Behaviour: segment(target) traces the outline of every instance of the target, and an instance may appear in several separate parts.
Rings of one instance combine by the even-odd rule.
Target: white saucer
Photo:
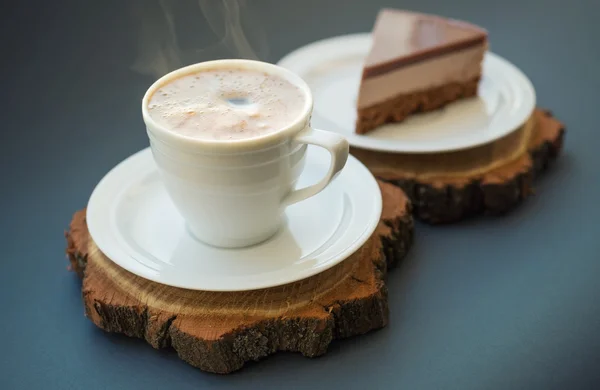
[[[391,152],[424,153],[458,150],[485,144],[507,135],[522,125],[530,116],[535,108],[536,96],[531,82],[519,69],[498,55],[488,52],[483,63],[483,75],[478,97],[453,103],[438,111],[414,116],[401,123],[385,125],[365,135],[355,134],[356,102],[363,61],[369,50],[371,43],[371,34],[353,34],[318,41],[298,49],[281,59],[278,64],[300,75],[311,87],[315,101],[312,123],[315,127],[339,133],[346,137],[351,145],[359,148]]]
[[[319,273],[341,262],[359,248],[372,234],[380,219],[382,203],[379,186],[368,170],[357,160],[351,156],[339,176],[321,193],[286,209],[286,222],[277,235],[262,244],[242,249],[222,249],[209,246],[196,240],[188,233],[183,220],[173,205],[162,184],[150,150],[146,149],[133,155],[115,167],[99,182],[90,199],[87,210],[87,223],[91,235],[100,250],[118,265],[139,276],[162,284],[189,289],[216,291],[237,291],[267,288],[300,280]],[[309,146],[306,155],[306,166],[297,185],[303,187],[319,180],[328,170],[330,155],[322,149]]]

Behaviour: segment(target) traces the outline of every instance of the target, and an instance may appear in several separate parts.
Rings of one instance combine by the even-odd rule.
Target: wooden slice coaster
[[[384,277],[388,269],[404,257],[412,244],[413,226],[410,202],[400,189],[390,184],[380,183],[383,199],[383,209],[381,221],[373,235],[357,252],[338,265],[316,276],[291,284],[268,289],[243,292],[209,292],[180,289],[152,282],[125,271],[110,260],[96,247],[87,230],[85,209],[76,213],[66,234],[68,244],[67,253],[73,270],[83,278],[82,291],[86,316],[102,329],[144,339],[155,348],[173,347],[181,358],[192,365],[213,373],[228,373],[241,368],[247,361],[258,360],[277,351],[297,351],[310,358],[324,354],[332,340],[361,334],[385,326],[388,321],[387,289],[384,282]]]
[[[353,148],[350,152],[360,160],[380,179],[397,185],[403,189],[412,201],[415,214],[418,218],[430,223],[445,223],[454,222],[478,213],[502,214],[513,208],[532,193],[532,179],[547,168],[549,163],[557,157],[562,147],[565,131],[563,124],[554,118],[550,112],[536,109],[528,122],[518,130],[495,142],[475,148],[459,151],[435,154],[398,154],[377,152]]]

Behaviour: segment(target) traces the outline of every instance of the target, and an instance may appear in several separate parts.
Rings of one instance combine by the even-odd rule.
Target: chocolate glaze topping
[[[367,78],[383,74],[400,67],[415,63],[438,56],[470,48],[487,42],[487,31],[477,26],[468,23],[436,16],[383,8],[378,15],[372,35],[373,42],[370,52],[365,61],[362,78]]]

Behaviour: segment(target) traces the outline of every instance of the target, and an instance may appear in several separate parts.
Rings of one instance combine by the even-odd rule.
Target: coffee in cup
[[[188,74],[170,81],[152,94],[148,104],[148,112],[155,122],[169,130],[187,137],[212,140],[225,140],[244,139],[262,136],[283,129],[300,116],[306,99],[302,90],[282,77],[257,70],[232,67],[212,69]]]
[[[329,184],[345,165],[349,149],[347,141],[338,134],[312,128],[309,123],[312,110],[312,95],[306,83],[297,75],[276,65],[251,60],[216,60],[192,65],[167,74],[155,82],[147,91],[142,102],[142,110],[153,155],[168,193],[186,222],[191,233],[199,240],[214,246],[234,248],[256,244],[273,236],[281,226],[283,210],[288,206],[317,194]],[[324,178],[316,184],[300,189],[294,188],[304,166],[307,144],[323,147],[331,153],[330,166]]]

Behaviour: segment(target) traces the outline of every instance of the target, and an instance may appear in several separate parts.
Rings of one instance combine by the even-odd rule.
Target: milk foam
[[[151,97],[148,104],[149,114],[157,123],[174,132],[194,138],[213,140],[235,140],[252,138],[276,132],[288,126],[300,116],[305,103],[305,96],[299,88],[288,81],[277,76],[254,70],[231,68],[222,68],[193,73],[170,81],[155,92]]]

